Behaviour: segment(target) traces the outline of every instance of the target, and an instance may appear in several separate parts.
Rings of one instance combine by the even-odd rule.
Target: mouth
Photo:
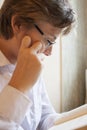
[[[45,50],[43,53],[47,56],[51,56],[52,54],[49,50]]]

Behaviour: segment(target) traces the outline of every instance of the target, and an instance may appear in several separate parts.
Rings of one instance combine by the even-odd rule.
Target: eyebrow
[[[54,40],[58,39],[56,38],[58,37],[54,36]]]

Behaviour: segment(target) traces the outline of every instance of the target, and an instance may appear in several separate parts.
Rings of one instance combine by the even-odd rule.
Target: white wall
[[[63,78],[62,76],[63,85],[62,83],[63,93],[62,110],[65,111],[67,111],[77,107],[85,103],[85,72],[86,66],[85,62],[87,58],[87,46],[86,42],[87,37],[86,28],[85,21],[86,23],[86,15],[87,9],[86,11],[87,0],[71,0],[74,7],[76,11],[77,15],[77,21],[76,26],[78,27],[74,30],[76,30],[76,36],[74,31],[67,37],[63,38],[62,45],[62,52],[63,56],[62,58],[63,64],[62,69],[63,67]],[[85,10],[85,14],[84,12]]]
[[[4,0],[0,0],[0,6],[1,6]]]
[[[46,58],[45,63],[44,76],[45,80],[48,93],[49,96],[52,103],[52,104],[57,112],[60,112],[60,47],[59,42],[58,40],[55,46],[54,44],[53,52],[52,56]]]

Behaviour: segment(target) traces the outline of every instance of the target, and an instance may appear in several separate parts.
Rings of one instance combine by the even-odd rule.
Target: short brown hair
[[[26,25],[31,26],[31,24],[38,20],[42,21],[40,20],[46,21],[50,23],[54,26],[60,28],[66,28],[66,30],[65,32],[69,31],[72,24],[75,20],[73,11],[69,4],[68,0],[5,0],[1,8],[0,13],[0,34],[6,39],[8,39],[12,37],[13,35],[13,31],[11,25],[11,20],[13,15],[16,15],[15,24],[19,26],[22,24]]]

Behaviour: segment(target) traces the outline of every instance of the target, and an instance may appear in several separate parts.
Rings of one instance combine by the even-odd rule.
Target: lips
[[[46,56],[50,56],[52,54],[50,50],[48,49],[49,50],[45,50],[44,53]]]

